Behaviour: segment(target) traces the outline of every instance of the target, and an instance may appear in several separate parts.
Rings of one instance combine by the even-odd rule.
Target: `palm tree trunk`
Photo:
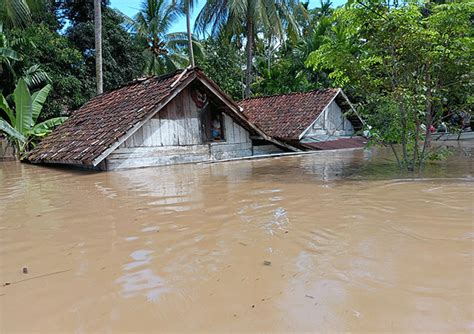
[[[246,76],[245,81],[245,89],[244,98],[250,97],[251,93],[250,87],[252,82],[253,51],[254,33],[254,27],[252,19],[249,14],[246,25],[247,39],[246,47],[247,59]]]
[[[189,57],[190,65],[193,69],[195,66],[194,56],[193,49],[192,38],[191,29],[190,18],[189,1],[186,1],[185,5],[186,17],[187,33],[188,39]]]
[[[96,51],[95,55],[96,67],[96,86],[97,94],[101,94],[103,91],[103,81],[102,58],[102,33],[101,10],[101,0],[94,0],[94,21],[95,43],[95,47]]]

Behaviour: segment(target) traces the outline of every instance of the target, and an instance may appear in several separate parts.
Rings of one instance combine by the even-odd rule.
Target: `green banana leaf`
[[[3,47],[1,47],[0,50],[0,58],[4,58],[14,60],[16,61],[20,59],[20,58],[17,52],[12,49]]]
[[[25,133],[31,130],[32,124],[32,99],[28,88],[24,80],[20,79],[15,89],[13,94],[15,102],[15,106],[16,118],[15,128],[21,133]]]
[[[0,131],[3,132],[8,136],[17,140],[21,143],[23,144],[25,143],[27,139],[24,135],[19,132],[14,128],[6,121],[4,119],[0,118]]]
[[[51,132],[53,128],[57,126],[62,124],[66,119],[67,121],[67,117],[55,117],[57,118],[52,118],[45,121],[37,124],[32,128],[31,133],[39,137],[44,136]]]
[[[15,119],[13,111],[9,106],[4,96],[0,92],[0,109],[1,109],[5,112],[8,117],[10,121],[10,124],[15,124]]]
[[[31,97],[32,101],[32,124],[35,124],[40,114],[45,101],[47,98],[52,88],[52,86],[48,84],[40,90],[35,92]]]

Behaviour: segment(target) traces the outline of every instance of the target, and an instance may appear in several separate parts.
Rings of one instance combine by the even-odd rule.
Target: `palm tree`
[[[293,13],[298,10],[303,11],[303,8],[299,2],[295,0],[277,0],[273,1],[257,0],[236,0],[232,1],[224,0],[207,0],[204,6],[198,16],[195,28],[199,31],[204,33],[209,30],[212,35],[227,34],[238,36],[242,34],[246,39],[246,65],[245,88],[244,96],[249,97],[251,92],[250,88],[253,78],[253,56],[255,48],[255,40],[258,33],[262,33],[269,38],[276,36],[284,40],[287,37],[294,36],[299,33],[298,26],[294,19]],[[288,34],[285,38],[285,32]]]
[[[31,21],[32,14],[41,13],[44,8],[44,0],[0,0],[0,22],[4,23],[8,27],[20,27],[24,26]]]
[[[192,37],[190,19],[190,11],[192,8],[194,4],[193,5],[193,0],[184,0],[184,6],[186,18],[187,34],[188,42],[188,46],[190,61],[190,65],[191,67],[195,67],[194,55],[193,48]]]
[[[145,0],[140,11],[135,17],[132,23],[132,30],[136,37],[144,44],[144,51],[145,63],[144,74],[161,74],[178,68],[185,67],[187,63],[187,58],[184,53],[187,46],[189,48],[190,60],[192,66],[192,53],[193,47],[189,47],[189,39],[197,52],[202,52],[202,46],[188,34],[183,32],[169,33],[168,32],[172,25],[182,13],[182,7],[174,2],[171,3],[166,0]],[[190,0],[184,0],[183,3],[188,4],[187,8],[191,8]]]
[[[101,5],[101,0],[94,0],[94,26],[95,48],[95,52],[96,74],[96,90],[97,94],[101,94],[103,91],[103,80],[102,57],[102,28]]]

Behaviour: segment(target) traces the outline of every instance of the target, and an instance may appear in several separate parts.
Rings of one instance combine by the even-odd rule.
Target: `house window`
[[[214,105],[210,104],[202,111],[201,122],[203,132],[203,136],[204,142],[208,142],[225,141],[224,132],[224,127],[223,116],[222,112],[217,109]]]

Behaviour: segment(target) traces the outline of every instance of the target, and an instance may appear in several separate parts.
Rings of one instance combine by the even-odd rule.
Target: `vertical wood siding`
[[[238,124],[228,115],[224,113],[224,141],[211,143],[203,142],[202,128],[200,122],[200,111],[196,106],[193,100],[189,89],[185,89],[153,118],[128,139],[107,158],[107,169],[111,170],[118,169],[165,165],[227,159],[252,155],[252,144],[249,132]]]
[[[169,146],[195,145],[204,144],[202,138],[199,111],[191,97],[190,92],[187,88],[173,100],[161,111],[154,118],[148,122],[132,136],[120,146],[121,148],[142,147]],[[224,132],[225,142],[230,144],[237,143],[246,143],[250,142],[249,132],[233,121],[231,117],[224,113]]]

